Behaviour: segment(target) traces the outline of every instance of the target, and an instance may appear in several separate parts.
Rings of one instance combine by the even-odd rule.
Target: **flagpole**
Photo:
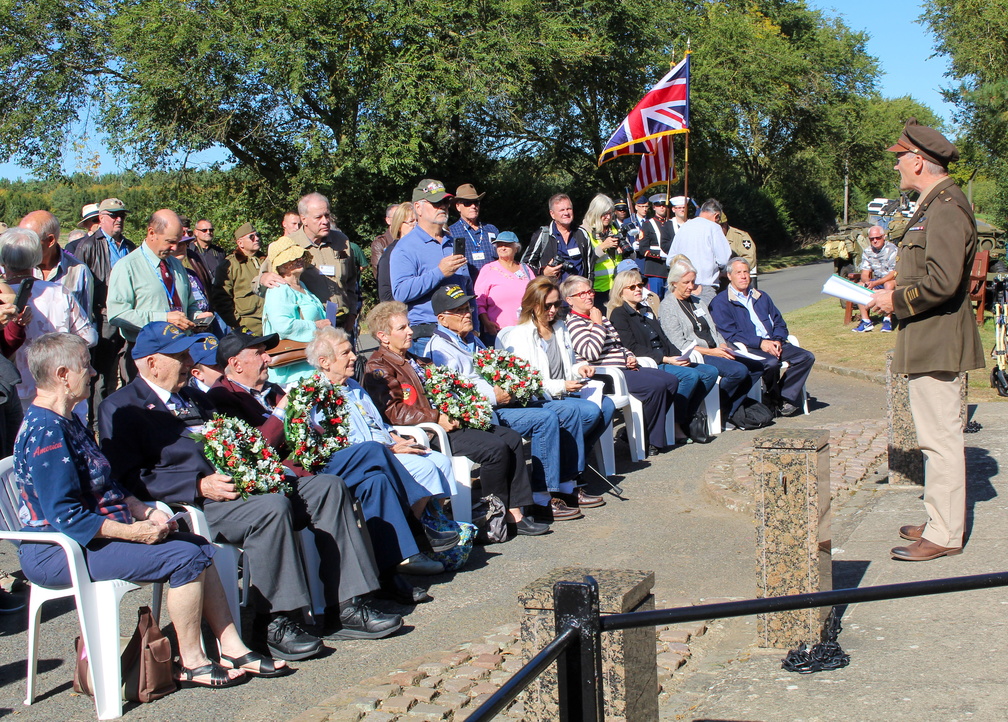
[[[689,153],[689,143],[690,131],[688,125],[685,131],[684,168],[683,194],[684,196],[684,207],[686,211],[686,215],[688,218],[689,210],[688,175]],[[691,53],[690,44],[689,39],[687,42],[687,50],[684,57],[688,57]]]

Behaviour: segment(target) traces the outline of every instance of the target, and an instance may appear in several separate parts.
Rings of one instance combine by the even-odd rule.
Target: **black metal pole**
[[[602,722],[601,653],[601,632],[599,624],[599,595],[597,582],[588,575],[583,583],[558,581],[554,587],[554,606],[556,630],[558,634],[569,628],[578,632],[578,637],[564,651],[557,661],[559,709],[559,722]]]
[[[1004,586],[1008,586],[1008,571],[988,574],[858,588],[853,588],[698,606],[602,616],[600,622],[602,631],[609,631],[684,622],[752,615],[773,612],[946,593]]]

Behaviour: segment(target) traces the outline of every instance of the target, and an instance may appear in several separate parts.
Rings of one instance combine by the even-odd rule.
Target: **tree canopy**
[[[332,197],[344,229],[362,238],[379,224],[385,202],[404,197],[419,177],[438,177],[450,184],[472,182],[491,190],[484,216],[524,233],[542,221],[548,193],[567,189],[581,209],[595,191],[616,192],[633,181],[638,159],[619,159],[597,169],[596,158],[614,128],[653,82],[692,45],[690,191],[693,196],[719,195],[742,224],[772,244],[825,229],[842,205],[842,178],[849,169],[857,193],[869,196],[893,191],[894,174],[880,148],[899,131],[909,101],[888,101],[877,94],[878,63],[865,52],[865,36],[796,0],[580,0],[561,4],[538,0],[304,0],[293,5],[265,0],[1,0],[0,155],[33,167],[43,176],[57,175],[81,119],[88,119],[137,170],[170,168],[173,158],[222,145],[236,161],[215,201],[247,219],[271,220],[304,192],[318,189]],[[165,202],[188,199],[190,183],[182,172]],[[197,208],[190,215],[207,215],[220,208]]]

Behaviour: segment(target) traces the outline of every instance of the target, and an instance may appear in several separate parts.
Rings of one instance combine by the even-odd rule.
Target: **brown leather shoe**
[[[962,548],[949,548],[940,546],[923,538],[905,547],[896,547],[891,550],[892,559],[907,561],[926,561],[935,559],[944,556],[956,555],[962,553]]]
[[[926,524],[921,524],[919,525],[905,525],[900,527],[899,532],[899,536],[904,539],[911,541],[916,541],[920,539],[925,528]]]
[[[560,499],[555,497],[550,500],[549,511],[553,521],[558,521],[578,519],[583,517],[582,513],[578,508],[569,506]]]
[[[604,506],[606,503],[602,496],[591,495],[585,492],[583,488],[578,488],[577,493],[577,503],[580,508],[594,508]]]

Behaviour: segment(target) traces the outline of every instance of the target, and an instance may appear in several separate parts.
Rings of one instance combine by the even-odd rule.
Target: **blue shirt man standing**
[[[481,201],[486,193],[477,193],[473,184],[463,184],[457,188],[454,198],[455,208],[461,218],[449,228],[449,235],[453,238],[465,238],[465,254],[471,279],[476,279],[482,266],[498,259],[494,242],[499,232],[495,225],[481,223],[479,219]]]

